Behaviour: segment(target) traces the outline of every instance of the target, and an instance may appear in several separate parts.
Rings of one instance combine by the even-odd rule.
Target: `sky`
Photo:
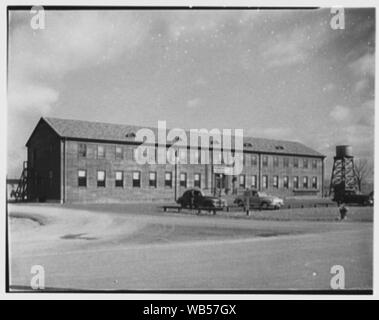
[[[156,127],[158,120],[167,120],[167,127],[192,128],[243,129],[246,136],[300,141],[327,156],[327,177],[335,154],[335,146],[341,144],[352,145],[355,157],[373,161],[374,147],[374,101],[375,9],[344,9],[345,28],[334,30],[330,23],[333,16],[329,8],[313,10],[167,10],[45,11],[45,28],[36,30],[31,27],[32,14],[28,11],[10,11],[8,51],[8,178],[19,177],[26,154],[25,143],[41,116],[45,116]]]

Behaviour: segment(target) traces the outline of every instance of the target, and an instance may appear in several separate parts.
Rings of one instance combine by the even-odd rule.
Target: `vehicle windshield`
[[[269,196],[264,192],[258,192],[258,194],[257,192],[258,196],[263,197]]]

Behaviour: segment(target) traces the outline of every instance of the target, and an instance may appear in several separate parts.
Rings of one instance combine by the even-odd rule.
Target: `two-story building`
[[[53,118],[41,118],[27,142],[28,156],[28,200],[47,200],[64,202],[110,202],[143,201],[172,201],[188,187],[199,187],[207,193],[228,194],[237,194],[250,187],[270,193],[283,196],[304,195],[322,196],[324,184],[324,156],[316,151],[298,142],[244,137],[243,150],[243,171],[237,176],[225,175],[221,164],[183,164],[179,162],[174,164],[140,164],[136,162],[134,150],[142,143],[136,140],[136,131],[142,127],[124,125]],[[191,152],[190,144],[187,151]]]

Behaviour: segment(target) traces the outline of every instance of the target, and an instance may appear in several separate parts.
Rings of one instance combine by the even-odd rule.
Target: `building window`
[[[284,176],[283,179],[283,188],[288,189],[289,187],[289,178],[288,176]]]
[[[157,173],[155,172],[150,172],[149,175],[149,186],[152,187],[156,188],[157,186]]]
[[[303,177],[303,188],[306,189],[308,188],[308,177],[304,176],[306,177]]]
[[[180,185],[181,187],[185,187],[186,189],[187,185],[187,174],[185,173],[180,173]]]
[[[133,171],[132,176],[132,186],[135,187],[139,187],[137,188],[141,187],[141,173],[138,171]]]
[[[273,186],[274,188],[278,188],[279,186],[279,180],[278,176],[273,176]]]
[[[80,143],[79,145],[78,143],[78,156],[81,157],[86,157],[87,153],[87,145],[85,144]]]
[[[86,170],[78,170],[78,186],[81,187],[86,187],[87,185],[87,179]]]
[[[299,189],[299,180],[298,176],[294,176],[293,179],[293,185],[294,189]]]
[[[303,159],[303,168],[306,168],[304,169],[308,168],[308,159]]]
[[[171,189],[172,185],[172,173],[170,172],[166,172],[165,175],[165,185],[166,187],[170,187]]]
[[[201,175],[199,173],[195,173],[194,176],[194,186],[200,188],[201,188]]]
[[[99,145],[98,147],[97,145],[97,158],[105,158],[105,150],[104,146]]]
[[[249,154],[243,154],[243,165],[250,165],[251,163],[251,155]]]
[[[268,165],[268,156],[263,156],[262,161],[262,165],[263,167],[267,167]]]
[[[283,166],[284,168],[288,168],[289,166],[289,158],[283,158]]]
[[[252,155],[251,158],[251,165],[253,166],[257,166],[257,156],[256,155]]]
[[[278,167],[279,165],[279,158],[278,157],[274,157],[273,160],[273,165],[274,167]]]
[[[199,158],[199,151],[195,149],[191,149],[190,152],[190,164],[198,164],[200,163]]]
[[[105,171],[101,170],[99,171],[97,171],[97,187],[105,187],[105,182],[106,178]]]
[[[123,148],[120,146],[116,146],[115,149],[115,156],[116,160],[122,160],[123,158]]]
[[[317,161],[315,158],[312,162],[312,167],[313,169],[317,169]]]
[[[299,166],[299,159],[298,158],[294,158],[294,164],[293,162],[294,168],[298,168]]]
[[[123,180],[124,180],[123,176],[123,172],[121,171],[116,171],[115,184],[116,187],[123,187]]]
[[[257,176],[256,175],[252,175],[252,180],[251,187],[253,188],[257,188]]]
[[[239,185],[241,188],[245,188],[246,184],[245,182],[246,178],[245,180],[245,175],[240,175],[239,178]]]
[[[315,175],[312,179],[312,187],[313,189],[317,189],[318,185],[317,184],[317,178]]]
[[[187,162],[187,153],[188,155],[187,149],[180,149],[179,152],[179,163],[186,164]]]
[[[131,146],[127,146],[129,147],[126,147],[126,156],[125,154],[126,160],[130,160],[131,161],[135,160],[135,156],[134,151],[136,149]]]
[[[262,178],[262,187],[266,189],[268,188],[268,177],[267,175],[263,175]]]

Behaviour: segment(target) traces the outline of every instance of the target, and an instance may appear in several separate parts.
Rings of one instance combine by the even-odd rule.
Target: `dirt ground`
[[[372,289],[372,232],[373,208],[350,207],[347,221],[337,221],[338,213],[337,208],[316,208],[255,211],[248,217],[242,212],[224,212],[213,215],[206,213],[199,215],[190,210],[181,213],[163,212],[158,204],[141,205],[137,204],[121,205],[76,205],[66,206],[43,204],[27,205],[9,205],[11,288],[30,290],[30,267],[35,264],[46,266],[46,287],[57,290],[162,290],[188,289],[193,290],[229,290],[330,289],[330,267],[335,264],[342,264],[346,269],[346,289]]]

